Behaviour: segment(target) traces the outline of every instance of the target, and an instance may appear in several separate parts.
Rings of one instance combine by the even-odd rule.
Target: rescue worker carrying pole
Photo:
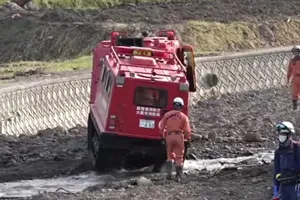
[[[295,132],[294,125],[290,122],[283,122],[276,125],[276,131],[278,134],[280,147],[275,151],[274,159],[274,163],[273,186],[274,191],[273,200],[298,200],[298,196],[300,189],[300,145],[292,140],[292,136]]]
[[[292,79],[291,83],[292,91],[292,95],[293,109],[296,110],[298,106],[297,105],[298,101],[297,103],[300,93],[300,47],[298,46],[294,46],[292,50],[292,52],[294,56],[290,61],[288,66],[287,79],[287,84],[289,84],[291,77]]]
[[[173,110],[166,112],[159,124],[159,127],[165,139],[167,152],[167,179],[171,179],[172,174],[173,160],[174,160],[176,168],[176,182],[180,182],[182,178],[182,171],[184,159],[185,140],[189,145],[191,138],[191,132],[188,118],[181,110],[184,105],[183,99],[177,96],[173,101]]]

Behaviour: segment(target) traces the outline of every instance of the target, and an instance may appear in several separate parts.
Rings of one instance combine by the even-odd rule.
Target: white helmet
[[[182,98],[180,97],[176,97],[175,99],[174,97],[173,104],[175,104],[179,105],[184,106],[184,102]]]
[[[276,129],[279,134],[281,133],[285,133],[287,134],[291,133],[293,134],[295,133],[295,129],[292,123],[287,121],[283,121],[285,122],[278,123],[276,126]]]
[[[292,53],[295,55],[299,55],[300,51],[300,46],[296,45],[292,48]]]

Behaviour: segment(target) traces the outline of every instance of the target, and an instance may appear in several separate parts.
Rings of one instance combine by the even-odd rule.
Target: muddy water
[[[62,177],[50,179],[43,179],[25,180],[14,182],[8,182],[0,184],[0,197],[25,197],[35,195],[42,192],[53,192],[58,191],[79,192],[91,186],[105,184],[112,181],[119,181],[125,178],[115,178],[110,175],[106,175],[100,176],[92,172],[88,172],[90,173],[86,173],[74,176]],[[185,162],[184,171],[188,172],[197,170],[198,171],[206,170],[211,172],[221,170],[225,168],[242,166],[245,165],[256,165],[262,163],[270,163],[273,158],[273,152],[266,152],[264,153],[260,153],[253,156],[232,158],[223,158],[208,160],[188,160]],[[161,172],[165,172],[165,168],[163,167]],[[121,173],[127,173],[125,172],[118,172]]]

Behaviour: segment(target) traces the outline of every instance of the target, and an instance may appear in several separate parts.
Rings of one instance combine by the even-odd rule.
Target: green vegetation
[[[235,22],[227,24],[215,22],[195,21],[191,21],[185,26],[184,30],[184,34],[183,41],[190,44],[194,46],[197,51],[202,54],[208,54],[216,52],[232,50],[241,48],[246,47],[245,49],[252,49],[251,46],[255,41],[259,40],[259,33],[255,24],[244,22]]]
[[[176,29],[180,35],[183,42],[191,45],[195,48],[196,54],[206,55],[217,54],[223,52],[237,51],[251,49],[263,48],[267,46],[283,46],[300,43],[300,35],[296,33],[300,32],[300,22],[296,21],[288,22],[276,22],[278,21],[271,22],[267,25],[262,25],[245,22],[234,22],[226,24],[224,23],[197,21],[191,21],[185,25],[174,25],[174,29]],[[26,74],[33,70],[37,72],[58,72],[88,69],[92,66],[92,60],[91,56],[84,56],[76,59],[64,61],[40,62],[19,62],[0,65],[0,78],[3,77]]]
[[[222,52],[229,52],[262,48],[280,46],[285,46],[300,43],[300,35],[298,34],[300,30],[300,21],[294,20],[289,22],[279,21],[273,21],[263,24],[259,24],[247,22],[240,22],[224,23],[200,21],[191,21],[185,25],[181,33],[182,39],[184,42],[194,46],[196,53],[203,55],[214,54]]]
[[[146,3],[167,2],[178,2],[178,0],[33,0],[33,2],[41,7],[48,8],[55,8],[76,9],[91,9],[95,8],[99,9],[111,7],[116,6],[123,4],[136,3]],[[8,1],[6,0],[0,0],[0,4],[6,3]]]
[[[92,57],[90,56],[84,56],[76,59],[64,61],[58,62],[60,61],[52,62],[38,62],[36,61],[18,62],[6,64],[0,64],[0,79],[9,79],[14,77],[15,76],[24,76],[28,74],[46,73],[49,72],[63,72],[77,70],[82,70],[91,68],[92,64]]]

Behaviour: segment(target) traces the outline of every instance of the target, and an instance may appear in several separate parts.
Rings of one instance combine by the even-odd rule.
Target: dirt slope
[[[205,1],[188,0],[183,2],[172,3],[124,5],[104,10],[86,10],[82,11],[64,10],[42,10],[27,15],[20,19],[11,19],[12,13],[2,7],[0,14],[0,63],[24,60],[39,60],[68,59],[83,55],[88,55],[97,42],[107,38],[111,30],[124,29],[135,34],[145,30],[161,28],[174,28],[180,33],[182,40],[195,46],[200,53],[207,51],[211,53],[223,51],[232,51],[269,46],[287,45],[300,41],[298,34],[291,34],[299,32],[300,26],[296,20],[300,4],[298,0],[288,0],[284,1],[276,0],[272,1],[260,0],[248,1],[250,0],[232,1],[227,0]],[[289,23],[282,23],[291,16],[293,20]],[[261,25],[266,20],[268,24]]]

